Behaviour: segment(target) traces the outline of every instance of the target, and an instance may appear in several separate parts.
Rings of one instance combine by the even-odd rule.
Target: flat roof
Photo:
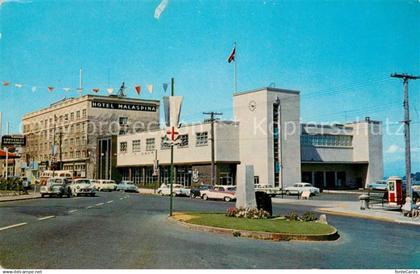
[[[251,93],[263,91],[267,91],[283,93],[296,94],[296,95],[300,94],[300,91],[294,90],[285,89],[269,87],[264,87],[260,88],[247,91],[239,92],[234,93],[233,96],[237,96]]]

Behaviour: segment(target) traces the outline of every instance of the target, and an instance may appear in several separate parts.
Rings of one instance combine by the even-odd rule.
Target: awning
[[[0,159],[6,159],[6,156],[7,154],[9,159],[20,158],[20,156],[19,156],[14,153],[9,153],[1,149],[0,150]]]

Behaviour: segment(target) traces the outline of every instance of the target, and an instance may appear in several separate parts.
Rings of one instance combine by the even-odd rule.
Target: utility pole
[[[411,163],[410,140],[410,129],[409,106],[409,99],[408,84],[409,80],[415,80],[420,79],[420,76],[415,76],[407,74],[394,73],[390,76],[394,78],[399,78],[403,80],[404,92],[404,100],[403,104],[404,110],[404,119],[403,121],[404,125],[405,147],[405,154],[406,188],[406,197],[412,198],[411,181]]]
[[[210,115],[210,119],[207,120],[211,122],[211,184],[214,185],[215,185],[215,157],[214,138],[214,121],[218,118],[215,118],[215,116],[219,116],[224,114],[219,112],[215,112],[211,111],[213,112],[203,112],[204,115]]]

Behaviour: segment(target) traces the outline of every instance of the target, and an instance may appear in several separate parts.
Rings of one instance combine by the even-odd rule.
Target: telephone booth
[[[402,178],[396,176],[392,176],[387,179],[388,199],[389,204],[392,205],[397,206],[401,206],[403,203],[402,182]]]

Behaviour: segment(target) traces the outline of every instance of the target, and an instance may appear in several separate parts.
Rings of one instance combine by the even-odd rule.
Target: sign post
[[[174,96],[174,77],[171,80],[171,96],[167,96],[163,97],[165,114],[166,126],[170,128],[166,133],[170,135],[171,143],[171,159],[170,170],[169,175],[170,175],[169,179],[170,187],[170,197],[169,216],[172,216],[173,210],[173,197],[172,192],[173,194],[174,172],[174,152],[173,148],[174,146],[174,142],[176,139],[176,135],[179,133],[174,130],[179,127],[179,120],[181,108],[183,97],[181,96]]]

